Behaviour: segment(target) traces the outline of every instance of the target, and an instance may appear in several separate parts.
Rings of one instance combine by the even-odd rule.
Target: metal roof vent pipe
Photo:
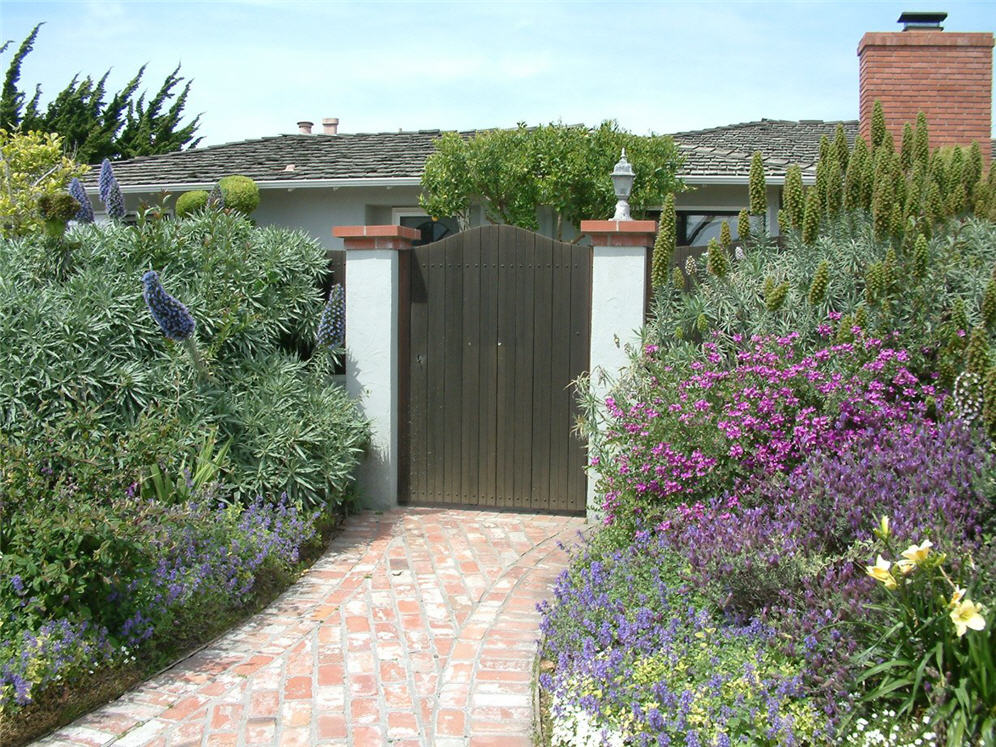
[[[943,27],[939,24],[947,18],[947,13],[943,12],[903,12],[899,17],[898,22],[903,24],[903,31],[933,30],[938,31],[942,31]]]
[[[325,135],[337,135],[338,133],[339,118],[323,118],[322,124]]]
[[[297,122],[297,126],[299,129],[299,134],[310,135],[312,134],[312,128],[314,124],[312,121],[305,121],[307,120]]]

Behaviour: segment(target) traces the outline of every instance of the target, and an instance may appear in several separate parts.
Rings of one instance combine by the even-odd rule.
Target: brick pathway
[[[584,521],[578,518],[406,507],[381,514],[367,512],[351,517],[326,554],[290,589],[265,610],[197,654],[120,698],[45,739],[40,744],[115,745],[382,745],[532,745],[533,724],[532,674],[538,628],[537,602],[546,597],[567,556],[557,544],[573,542]]]

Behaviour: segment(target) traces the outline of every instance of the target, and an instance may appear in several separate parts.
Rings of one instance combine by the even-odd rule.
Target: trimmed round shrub
[[[207,205],[209,194],[206,190],[194,190],[183,193],[179,196],[176,203],[175,211],[177,217],[185,217],[197,211],[202,209]]]
[[[251,214],[258,206],[260,198],[258,185],[250,178],[239,174],[221,178],[218,183],[224,198],[224,206],[246,215]]]

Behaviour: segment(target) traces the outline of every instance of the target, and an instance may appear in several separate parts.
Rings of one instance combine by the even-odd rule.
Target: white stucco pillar
[[[346,319],[346,384],[348,393],[357,401],[371,428],[371,443],[358,475],[358,495],[362,505],[369,508],[384,509],[398,505],[399,468],[400,384],[399,325],[403,295],[400,286],[400,253],[409,250],[413,241],[420,236],[417,230],[403,226],[384,225],[380,226],[339,226],[333,229],[333,236],[343,239],[346,251],[345,293]]]
[[[610,387],[604,379],[614,380],[629,361],[625,348],[627,344],[639,344],[648,295],[648,253],[653,244],[658,224],[653,221],[581,221],[581,232],[590,236],[593,249],[592,270],[590,355],[589,366],[593,391],[601,401]],[[596,474],[589,472],[587,501],[589,521],[601,517],[600,504],[596,499],[595,489],[598,479]]]

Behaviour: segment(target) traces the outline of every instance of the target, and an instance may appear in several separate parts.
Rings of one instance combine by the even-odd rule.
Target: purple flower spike
[[[337,284],[332,287],[326,304],[321,317],[317,333],[317,341],[319,345],[332,349],[340,348],[344,345],[345,329],[345,301],[343,288],[341,284]]]
[[[124,218],[125,212],[123,197],[115,177],[109,160],[105,158],[102,162],[98,185],[99,195],[106,208],[109,217],[113,219]]]
[[[157,271],[150,270],[142,277],[143,287],[143,296],[152,316],[159,325],[166,337],[175,341],[182,341],[188,338],[193,333],[195,326],[195,321],[186,306],[166,292],[162,286]]]
[[[74,177],[70,182],[68,189],[68,193],[79,203],[80,207],[73,219],[80,223],[94,223],[94,213],[89,199],[79,179]]]

